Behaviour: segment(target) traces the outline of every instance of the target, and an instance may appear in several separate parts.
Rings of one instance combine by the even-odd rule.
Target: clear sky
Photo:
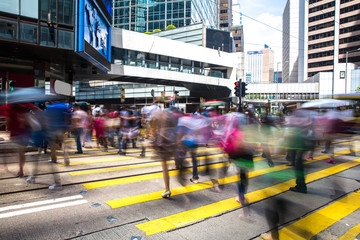
[[[260,50],[263,48],[266,43],[275,53],[274,69],[276,72],[277,62],[282,62],[282,33],[255,21],[243,15],[242,19],[242,23],[244,27],[244,32],[245,52]],[[242,13],[267,24],[275,28],[282,30],[282,14],[287,0],[233,0],[233,4],[240,3],[240,10]],[[239,15],[235,12],[233,14],[235,25],[238,21]],[[239,11],[239,7],[234,5],[234,11]],[[279,64],[279,71],[281,68],[281,64]]]

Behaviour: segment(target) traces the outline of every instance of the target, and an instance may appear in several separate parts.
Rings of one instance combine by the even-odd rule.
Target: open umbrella
[[[326,99],[320,99],[316,100],[313,100],[302,104],[301,108],[306,108],[310,109],[310,108],[314,109],[319,108],[334,108],[352,105],[352,101],[348,100],[327,99]]]
[[[221,106],[226,104],[226,102],[217,100],[213,100],[215,101],[206,101],[201,103],[201,107],[210,106]]]
[[[43,88],[20,88],[12,92],[3,93],[0,95],[0,99],[1,103],[5,103],[7,100],[7,103],[19,103],[34,102],[48,100],[59,100],[64,98],[58,95],[46,95],[45,93],[45,89]]]

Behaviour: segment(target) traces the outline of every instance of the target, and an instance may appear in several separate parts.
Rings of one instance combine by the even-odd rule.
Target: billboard
[[[209,48],[218,50],[218,49],[225,52],[231,52],[233,51],[233,47],[232,40],[230,37],[230,32],[223,31],[219,30],[211,29],[207,28],[206,31],[206,47]]]
[[[76,31],[76,40],[75,51],[103,71],[110,71],[111,65],[111,15],[102,0],[78,0],[77,8]]]
[[[259,54],[263,54],[263,52],[261,51],[248,51],[247,53],[248,55]]]

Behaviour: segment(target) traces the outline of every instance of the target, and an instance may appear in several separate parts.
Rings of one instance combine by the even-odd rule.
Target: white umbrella
[[[345,100],[329,99],[319,99],[317,100],[313,100],[302,104],[301,108],[334,108],[346,106],[352,105],[352,101]]]

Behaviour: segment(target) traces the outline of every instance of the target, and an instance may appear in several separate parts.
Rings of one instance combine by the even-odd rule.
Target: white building
[[[250,82],[253,83],[261,83],[262,81],[262,76],[263,70],[262,72],[263,64],[263,52],[261,51],[248,51],[247,54],[247,66],[246,75],[249,76],[250,76]]]
[[[283,57],[282,55],[283,63],[282,61],[283,81],[285,83],[293,83],[302,82],[307,79],[307,45],[307,36],[308,16],[307,18],[308,10],[308,5],[306,1],[300,0],[288,0],[285,7],[283,14]]]

